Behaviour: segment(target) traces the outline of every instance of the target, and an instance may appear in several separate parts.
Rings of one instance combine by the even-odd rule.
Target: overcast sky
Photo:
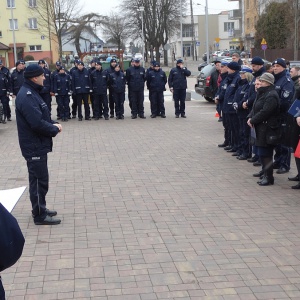
[[[80,0],[81,4],[83,8],[83,12],[87,13],[91,12],[98,13],[104,15],[109,15],[114,9],[118,8],[118,6],[123,0],[106,0],[108,1],[100,0]],[[208,0],[208,6],[209,14],[216,14],[223,10],[229,10],[238,8],[238,1],[216,0]],[[194,0],[193,3],[195,3],[194,8],[194,15],[198,15],[205,14],[205,6],[206,0]],[[197,2],[201,5],[196,5]]]

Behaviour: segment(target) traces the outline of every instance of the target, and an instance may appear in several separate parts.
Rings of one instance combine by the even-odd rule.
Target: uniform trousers
[[[108,117],[108,110],[109,112],[108,105],[108,101],[107,94],[93,94],[94,108],[94,116],[95,118],[99,118],[103,113],[104,117]]]
[[[179,116],[181,113],[181,116],[184,116],[185,114],[185,105],[186,93],[186,89],[174,89],[173,91],[173,95],[175,110],[175,115]]]
[[[109,88],[109,105],[110,115],[113,116],[114,116],[115,110],[115,105],[113,97],[113,89],[111,88]]]
[[[237,151],[238,149],[239,125],[238,117],[236,113],[230,113],[228,114],[229,118],[230,130],[231,132],[232,144],[231,144],[234,149],[235,150]]]
[[[290,170],[291,154],[292,150],[290,147],[280,144],[275,147],[274,164],[278,165],[282,168],[284,168],[288,170]]]
[[[224,129],[224,143],[227,145],[233,146],[232,143],[231,136],[230,125],[229,114],[223,112],[222,118],[222,122]]]
[[[114,92],[113,97],[115,103],[115,107],[116,117],[120,117],[119,118],[124,115],[124,108],[125,94],[124,92],[118,93]]]
[[[11,117],[10,112],[9,101],[9,97],[6,95],[2,95],[4,96],[0,96],[0,100],[3,106],[3,110],[4,118],[9,118]]]
[[[89,108],[88,98],[89,94],[87,93],[80,93],[75,95],[78,109],[78,118],[81,119],[83,118],[82,113],[82,101],[84,102],[85,118],[86,119],[90,118],[90,106]]]
[[[49,183],[49,178],[47,162],[47,155],[42,156],[29,158],[26,158],[29,177],[29,189],[30,199],[32,206],[32,212],[35,221],[41,221],[45,219],[46,215],[46,195],[48,191]]]
[[[135,115],[139,114],[139,116],[144,116],[144,89],[137,91],[130,91],[130,94],[132,106],[132,115]]]
[[[164,96],[163,91],[151,91],[151,94],[149,91],[150,102],[151,110],[151,114],[156,116],[161,114],[164,115],[165,115],[164,98]]]
[[[57,95],[56,97],[56,101],[58,105],[59,116],[63,119],[65,119],[69,118],[70,114],[70,109],[69,105],[70,101],[69,95]]]
[[[249,141],[250,141],[250,128],[247,123],[247,118],[241,117],[239,117],[239,147],[238,147],[244,157],[249,157],[251,154],[251,149]]]
[[[72,94],[72,106],[71,104],[72,110],[72,116],[75,117],[76,117],[77,109],[77,101],[75,95],[76,94]]]
[[[51,97],[50,93],[44,93],[39,95],[43,98],[44,101],[47,105],[50,112],[51,112],[51,107],[52,95]]]

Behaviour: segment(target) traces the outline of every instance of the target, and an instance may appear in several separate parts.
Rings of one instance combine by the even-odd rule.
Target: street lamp
[[[206,0],[205,13],[205,20],[206,42],[206,48],[207,58],[207,62],[208,64],[210,60],[209,49],[209,40],[208,23],[208,1]],[[197,5],[202,5],[198,3],[197,3]]]
[[[141,12],[141,16],[142,28],[142,57],[143,55],[142,63],[143,68],[144,66],[144,61],[145,57],[144,50],[144,24],[143,19],[144,11],[144,7],[142,6],[137,10]]]
[[[183,32],[182,27],[183,29],[182,14],[182,0],[180,0],[180,31],[181,45],[181,49],[180,54],[181,52],[181,57],[183,60],[183,35],[182,30]]]
[[[14,66],[17,60],[16,44],[15,31],[15,25],[13,11],[13,1],[11,0],[10,2],[11,18],[12,21],[11,22],[12,26],[13,38],[14,56]]]

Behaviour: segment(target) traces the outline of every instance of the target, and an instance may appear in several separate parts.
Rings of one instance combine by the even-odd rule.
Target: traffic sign
[[[267,48],[267,44],[262,44],[261,47],[262,50],[266,50]]]
[[[218,36],[217,38],[215,38],[216,43],[219,43],[220,39]]]
[[[218,47],[219,47],[219,43],[216,43],[215,46]]]
[[[267,45],[267,43],[265,39],[263,38],[261,42],[261,45]]]
[[[196,46],[200,46],[200,41],[196,41]]]

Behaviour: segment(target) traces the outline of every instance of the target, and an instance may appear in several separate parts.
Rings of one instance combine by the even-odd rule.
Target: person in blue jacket
[[[24,76],[25,65],[25,61],[21,60],[18,60],[16,63],[16,67],[14,70],[11,75],[10,86],[10,95],[14,98],[16,97],[24,81]]]
[[[9,87],[10,89],[9,81],[9,77],[7,77],[5,73],[0,72],[0,103],[2,103],[3,107],[3,116],[2,120],[0,118],[0,122],[2,121],[2,123],[6,123],[6,119],[10,118],[9,101],[9,96],[8,98],[9,92]]]
[[[43,88],[41,92],[40,91],[41,96],[48,107],[50,112],[51,112],[51,106],[52,96],[50,95],[51,89],[51,71],[45,67],[46,65],[45,60],[40,59],[38,63],[43,69],[44,71],[44,76],[45,78]]]
[[[58,212],[47,209],[46,204],[46,195],[48,191],[49,183],[49,178],[47,162],[47,154],[52,151],[53,142],[52,138],[62,131],[62,126],[51,120],[50,111],[40,95],[43,85],[44,79],[44,70],[39,65],[35,64],[27,67],[24,73],[24,82],[16,98],[16,115],[19,143],[22,154],[26,161],[29,175],[29,191],[32,208],[32,216],[36,225],[55,225],[61,222],[59,219],[53,218]]]
[[[165,86],[167,82],[167,78],[165,72],[160,68],[160,64],[158,62],[154,62],[153,65],[153,70],[149,71],[147,77],[147,86],[149,90],[150,101],[151,109],[151,118],[155,118],[160,115],[163,119],[164,118],[166,117],[165,112],[164,100],[164,96],[163,92],[166,90]]]
[[[223,109],[224,115],[228,116],[231,135],[231,144],[232,148],[226,151],[229,152],[233,152],[232,156],[237,156],[240,154],[237,152],[238,148],[238,143],[239,125],[238,118],[235,110],[233,104],[234,97],[239,85],[240,77],[239,72],[241,68],[237,62],[231,61],[227,66],[228,70],[227,83],[227,88],[225,92],[223,105]]]
[[[108,103],[107,90],[109,82],[109,73],[102,69],[102,64],[100,61],[96,61],[95,64],[95,70],[91,73],[90,77],[91,79],[91,83],[94,102],[94,119],[98,121],[100,117],[101,119],[103,113],[105,120],[109,120],[109,116],[108,111],[109,113]]]
[[[70,105],[71,86],[71,79],[70,74],[66,73],[65,68],[61,66],[58,73],[54,78],[53,84],[53,88],[58,106],[58,110],[60,115],[60,119],[65,122],[66,120],[67,122],[70,115],[70,108],[69,103]]]
[[[170,90],[173,94],[174,103],[175,109],[175,117],[178,118],[180,114],[182,118],[186,118],[185,109],[186,90],[187,88],[187,80],[186,78],[190,76],[191,72],[183,65],[183,61],[182,59],[178,59],[176,63],[176,67],[172,69],[171,68],[170,74],[168,79],[168,83]]]
[[[248,110],[243,109],[242,104],[243,98],[248,89],[253,78],[252,71],[251,67],[246,66],[242,66],[240,73],[241,80],[239,82],[238,88],[235,94],[233,106],[237,113],[239,124],[238,147],[238,154],[237,159],[242,160],[247,160],[251,154],[250,138],[250,128],[247,123],[247,117],[249,113]]]
[[[125,97],[126,79],[124,74],[121,70],[119,64],[116,64],[115,68],[113,73],[110,73],[109,78],[110,85],[113,93],[113,97],[115,104],[116,120],[123,119],[124,119],[124,105]]]
[[[91,90],[91,85],[89,73],[87,69],[85,67],[83,62],[79,60],[78,64],[77,69],[76,71],[75,69],[71,76],[72,78],[72,91],[75,95],[75,97],[78,109],[78,121],[82,121],[83,117],[82,112],[82,101],[84,102],[85,118],[85,120],[91,120],[90,113],[90,107],[88,102],[89,94]]]

